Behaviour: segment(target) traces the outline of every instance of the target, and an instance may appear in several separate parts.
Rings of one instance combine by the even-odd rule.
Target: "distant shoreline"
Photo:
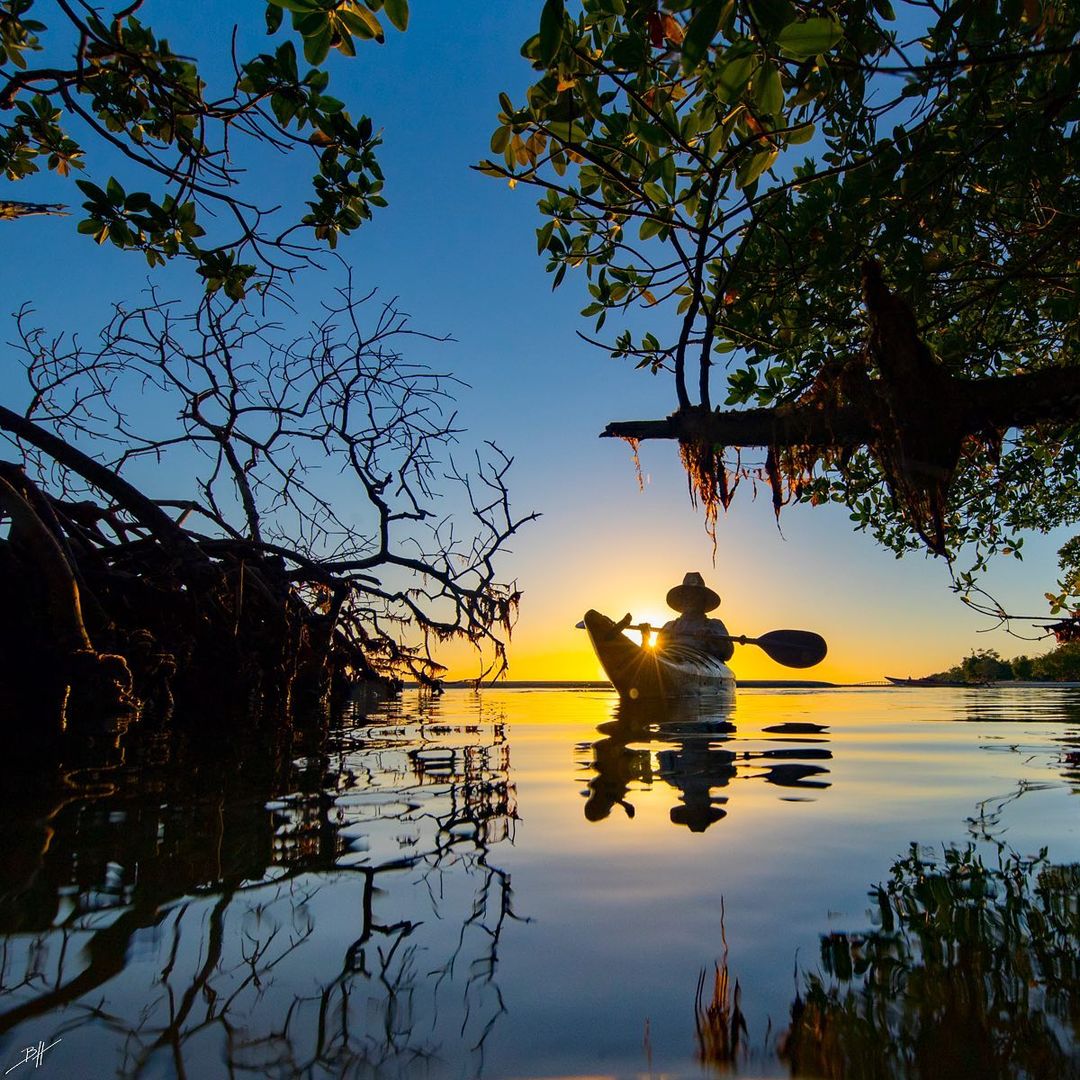
[[[1040,681],[1004,680],[966,686],[943,687],[932,684],[892,684],[882,681],[868,681],[849,683],[838,683],[815,680],[737,680],[737,689],[865,689],[915,690],[934,689],[1054,689],[1080,689],[1080,681]],[[489,690],[513,689],[522,690],[561,690],[572,689],[592,691],[615,691],[610,682],[597,680],[506,680],[493,683],[484,681],[479,688]],[[477,689],[476,680],[455,680],[442,683],[443,689]],[[405,683],[405,689],[419,689],[418,683]]]
[[[502,680],[494,683],[486,682],[480,684],[482,689],[556,689],[615,690],[610,682],[599,680]],[[867,684],[838,684],[826,681],[804,680],[737,680],[737,686],[744,688],[810,688],[814,689],[837,688],[847,685],[869,685]],[[442,683],[443,689],[476,689],[476,680],[455,680]],[[420,684],[406,683],[406,688],[417,688]]]

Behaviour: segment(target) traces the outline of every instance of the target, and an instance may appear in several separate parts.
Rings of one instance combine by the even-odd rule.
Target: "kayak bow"
[[[672,644],[655,648],[639,645],[624,635],[613,620],[593,609],[584,615],[584,625],[605,672],[621,696],[627,700],[654,699],[666,700],[734,694],[735,676],[725,663],[701,651],[682,644]]]

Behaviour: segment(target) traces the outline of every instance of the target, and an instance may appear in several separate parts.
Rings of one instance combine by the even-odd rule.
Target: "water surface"
[[[855,956],[883,919],[874,889],[911,850],[939,862],[947,846],[973,844],[990,864],[1009,851],[1059,869],[1080,861],[1080,692],[1065,690],[918,689],[742,690],[734,706],[668,711],[623,708],[609,692],[573,690],[455,690],[436,700],[409,694],[323,739],[226,748],[210,733],[181,743],[143,737],[9,793],[0,879],[0,1070],[24,1061],[59,1076],[712,1076],[727,1066],[746,1075],[788,1075],[784,1036],[811,978],[858,988],[862,978],[826,962],[838,941]],[[738,981],[739,1043],[730,1066],[702,1059],[717,1055],[716,1036],[718,977],[729,1007]],[[1053,1037],[1075,1062],[1074,1031],[1054,1020]]]

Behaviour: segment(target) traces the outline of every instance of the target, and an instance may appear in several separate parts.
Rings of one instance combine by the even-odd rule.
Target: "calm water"
[[[914,843],[938,859],[945,845],[975,842],[990,861],[1006,850],[1066,866],[1080,860],[1080,692],[1035,690],[742,690],[734,709],[662,714],[623,710],[607,691],[452,691],[434,702],[410,694],[323,742],[222,751],[213,733],[180,746],[145,737],[9,791],[0,882],[0,1069],[41,1069],[53,1076],[429,1076],[434,1077],[711,1076],[708,1024],[715,979],[726,972],[744,1018],[735,1068],[745,1076],[788,1075],[777,1052],[808,977],[837,978],[823,967],[822,942],[861,940],[882,919],[870,893]],[[1069,1051],[1071,1033],[1058,1022],[1054,1036]]]

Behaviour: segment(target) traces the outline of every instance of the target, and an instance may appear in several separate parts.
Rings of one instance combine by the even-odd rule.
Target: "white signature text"
[[[22,1065],[33,1062],[35,1068],[40,1067],[46,1052],[59,1043],[62,1039],[58,1039],[46,1046],[43,1042],[39,1042],[36,1046],[32,1046],[24,1048],[24,1055],[23,1059],[17,1062],[5,1071],[5,1075]]]

